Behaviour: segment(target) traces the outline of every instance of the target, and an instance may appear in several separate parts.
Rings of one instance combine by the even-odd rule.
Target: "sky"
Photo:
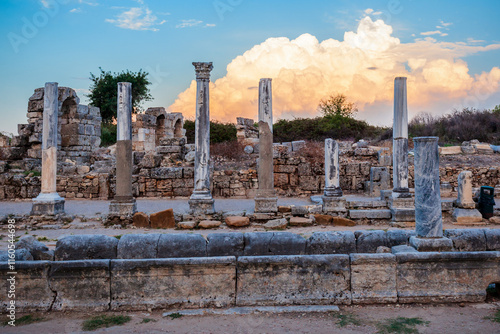
[[[91,84],[90,73],[99,74],[99,68],[113,72],[145,70],[150,73],[152,101],[145,103],[143,108],[162,106],[173,112],[182,112],[187,119],[194,119],[196,82],[193,61],[212,61],[214,66],[211,76],[210,95],[211,119],[234,123],[237,117],[257,118],[259,78],[273,78],[273,119],[319,116],[318,103],[330,95],[343,94],[359,108],[356,118],[366,120],[371,124],[390,126],[392,122],[394,77],[408,77],[408,107],[410,119],[421,112],[440,115],[465,108],[491,109],[500,103],[500,1],[481,1],[445,0],[441,1],[407,0],[363,1],[323,0],[300,1],[292,0],[61,0],[1,0],[0,7],[0,131],[17,134],[17,123],[27,123],[26,112],[29,98],[34,90],[51,81],[75,89],[83,105],[88,103],[86,95]]]

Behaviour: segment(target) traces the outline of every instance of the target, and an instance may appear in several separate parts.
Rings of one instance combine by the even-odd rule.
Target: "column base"
[[[117,216],[130,216],[134,215],[137,211],[137,208],[136,201],[133,197],[132,199],[116,199],[110,202],[109,208],[109,212],[108,216],[112,217]]]
[[[212,199],[197,199],[192,196],[188,201],[190,209],[189,210],[189,214],[193,215],[206,214],[211,214],[215,213],[214,204],[214,200]]]
[[[409,241],[410,245],[420,252],[447,252],[452,251],[453,247],[453,243],[451,239],[445,237],[431,238],[423,238],[412,236]]]
[[[322,209],[324,213],[346,213],[347,211],[346,205],[346,201],[345,197],[341,196],[339,197],[323,196],[322,198],[323,202],[323,206]]]
[[[412,197],[411,193],[410,193],[408,188],[396,188],[398,189],[393,189],[392,194],[392,198],[395,199],[401,198],[402,199],[411,199]]]
[[[471,209],[455,208],[452,215],[454,220],[458,223],[464,223],[462,224],[473,223],[480,223],[484,220],[480,212],[476,209]]]
[[[278,211],[277,200],[279,199],[276,197],[256,197],[255,200],[255,207],[254,212],[257,213],[274,213]]]
[[[414,200],[411,196],[409,197],[391,197],[388,204],[391,211],[392,219],[393,222],[415,222],[415,211]]]
[[[40,193],[37,197],[32,200],[32,206],[31,215],[55,215],[64,213],[64,207],[65,199],[61,197],[56,193]]]
[[[339,187],[329,187],[324,189],[324,197],[342,197],[343,195],[342,189]]]

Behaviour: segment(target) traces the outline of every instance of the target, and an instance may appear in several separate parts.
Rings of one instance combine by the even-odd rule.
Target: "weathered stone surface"
[[[117,250],[117,259],[140,259],[157,258],[157,250],[159,239],[162,234],[124,234],[120,239],[118,243]]]
[[[492,216],[494,217],[489,218],[489,223],[493,224],[500,225],[500,217],[496,216]]]
[[[372,219],[390,219],[391,217],[391,211],[387,209],[383,209],[381,210],[349,210],[349,215],[351,219],[361,219],[365,218]]]
[[[398,246],[393,246],[391,249],[392,254],[405,253],[411,252],[412,253],[418,252],[416,249],[410,246],[404,245],[400,245]]]
[[[360,253],[375,253],[379,246],[383,246],[388,247],[388,242],[386,232],[381,230],[376,230],[372,231],[366,230],[359,231],[355,231],[357,252]]]
[[[414,247],[417,251],[422,252],[448,252],[452,251],[453,246],[453,242],[448,238],[443,237],[437,238],[421,238],[417,236],[411,236],[410,239],[410,246]]]
[[[439,147],[439,154],[444,155],[452,155],[461,154],[462,152],[461,146],[451,146],[447,147]]]
[[[173,209],[168,209],[163,211],[151,214],[150,217],[150,222],[151,228],[175,228],[175,219]]]
[[[274,230],[281,230],[286,229],[287,225],[288,227],[288,222],[286,218],[282,218],[280,219],[276,219],[270,220],[263,225],[264,228]]]
[[[293,205],[295,206],[291,206],[291,211],[292,215],[297,216],[303,216],[308,214],[309,212],[308,207],[304,205],[299,205],[297,206]]]
[[[370,176],[369,187],[368,192],[369,196],[378,197],[380,196],[380,190],[387,190],[391,189],[390,184],[390,175],[388,169],[385,167],[370,167]]]
[[[331,205],[329,205],[331,201],[325,200],[325,198],[336,197],[342,197],[343,194],[340,185],[340,175],[339,152],[339,146],[337,141],[327,138],[325,141],[325,186],[323,200],[324,206],[323,211],[328,212]]]
[[[244,255],[247,256],[281,255],[287,255],[304,254],[305,250],[306,240],[299,235],[287,232],[251,232],[244,235],[245,243]]]
[[[290,220],[290,225],[293,226],[310,226],[313,224],[313,220],[309,218],[299,217],[291,217]]]
[[[230,227],[244,227],[250,225],[250,222],[249,217],[237,216],[227,216],[225,220],[226,225]]]
[[[133,224],[135,227],[144,228],[149,228],[150,226],[149,216],[145,213],[143,212],[136,212],[133,216]]]
[[[207,243],[203,236],[196,234],[161,234],[158,244],[158,251],[157,258],[170,258],[193,257],[203,257],[207,256]]]
[[[206,220],[202,220],[204,221],[200,221],[200,224],[199,222],[198,227],[206,229],[217,228],[222,224],[220,221]]]
[[[234,304],[236,279],[235,257],[218,257],[214,258],[159,259],[151,260],[114,260],[111,264],[111,273],[112,277],[111,284],[111,310],[143,310],[178,307],[187,308],[214,307],[227,307]]]
[[[378,246],[375,253],[391,253],[391,248],[384,246]]]
[[[211,257],[214,256],[242,256],[244,251],[244,237],[243,233],[212,233],[207,236],[207,256]]]
[[[453,253],[396,253],[397,263],[397,278],[398,300],[401,303],[459,302],[484,302],[486,295],[486,287],[491,283],[500,280],[500,252],[455,252]]]
[[[347,255],[317,255],[313,256],[276,256],[240,257],[237,262],[238,273],[236,305],[284,305],[293,304],[297,305],[304,304],[350,304],[351,300],[350,285],[349,259]],[[300,293],[289,293],[292,291],[300,291]],[[313,272],[314,279],[310,279]]]
[[[350,254],[351,268],[351,281],[352,303],[357,304],[386,303],[393,303],[397,302],[396,269],[396,256],[389,254]]]
[[[29,235],[25,235],[19,239],[16,245],[16,250],[25,249],[31,254],[34,260],[47,260],[52,261],[54,255],[53,251],[49,251],[49,248],[39,241],[34,238],[33,236]]]
[[[463,171],[459,174],[457,183],[458,183],[457,191],[458,193],[457,199],[455,203],[457,207],[465,209],[475,209],[476,205],[472,197],[472,171]]]
[[[181,229],[194,229],[197,225],[198,224],[194,221],[183,221],[178,223],[178,227]]]
[[[486,240],[486,246],[488,251],[500,251],[500,229],[484,229],[485,236]]]
[[[15,288],[15,292],[16,296],[15,300],[16,312],[48,311],[50,308],[54,299],[55,293],[50,289],[48,281],[49,261],[25,261],[16,263]],[[6,274],[13,271],[9,267],[8,262],[0,262],[0,302],[2,313],[5,313],[9,304],[8,292],[10,288],[10,283],[7,279],[11,278],[13,274]]]
[[[316,223],[320,225],[329,225],[333,224],[333,217],[329,215],[317,214],[314,215],[315,221]]]
[[[469,209],[455,208],[453,211],[453,219],[458,223],[466,224],[467,223],[475,223],[482,222],[482,218],[483,219],[481,214],[478,210],[474,209]]]
[[[14,252],[14,257],[15,261],[33,261],[34,259],[31,253],[26,249],[16,249]],[[3,251],[0,251],[0,261],[7,261],[12,260],[9,256],[9,252],[5,250],[1,250]]]
[[[486,251],[486,240],[484,230],[480,229],[451,229],[444,232],[444,236],[452,240],[454,249],[456,251],[464,252],[465,251],[469,252],[472,251]]]
[[[413,230],[390,230],[386,232],[388,247],[392,247],[400,245],[408,245],[410,237],[415,235],[415,231]]]
[[[306,248],[306,254],[348,254],[356,252],[356,241],[354,233],[349,231],[345,231],[341,232],[317,232],[313,233],[311,237],[307,239]]]
[[[72,260],[81,260],[104,259],[115,259],[117,255],[117,250],[118,240],[113,237],[102,235],[74,235],[68,236],[62,238],[57,241],[55,252],[55,261]]]
[[[335,216],[334,216],[332,220],[333,225],[336,226],[356,226],[356,222],[352,220],[346,218]]]
[[[50,266],[49,283],[51,289],[57,292],[53,303],[52,310],[56,310],[65,311],[69,310],[82,311],[104,311],[109,309],[110,299],[110,260],[85,260],[83,261],[66,261],[52,262]]]

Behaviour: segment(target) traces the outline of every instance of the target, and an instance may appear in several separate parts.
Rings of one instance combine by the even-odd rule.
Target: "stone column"
[[[340,185],[340,175],[339,152],[339,144],[334,140],[329,138],[325,140],[325,186],[323,200],[323,211],[327,213],[347,213],[346,206],[345,207],[346,202]]]
[[[119,82],[118,86],[117,111],[117,133],[116,156],[116,191],[114,199],[110,204],[109,209],[110,216],[131,216],[137,211],[135,199],[132,194],[132,167],[133,163],[132,152],[132,84],[127,82]]]
[[[411,237],[410,244],[420,251],[442,251],[451,250],[452,246],[451,240],[443,237],[442,211],[440,191],[439,164],[438,137],[419,137],[413,139],[415,156],[414,160],[415,190],[415,207],[416,237]]]
[[[458,197],[454,204],[455,207],[452,215],[457,224],[467,224],[482,223],[482,216],[480,212],[476,209],[476,204],[473,200],[472,193],[472,171],[462,171],[458,177]]]
[[[396,77],[394,85],[394,109],[393,132],[393,198],[409,198],[411,197],[408,186],[408,121],[407,100],[406,77]]]
[[[255,201],[255,212],[260,213],[270,213],[277,212],[277,198],[274,186],[273,161],[273,133],[272,110],[272,87],[270,78],[262,78],[259,83],[259,107],[258,111],[259,121],[259,150],[258,173],[258,180],[259,188],[256,194]]]
[[[189,200],[190,214],[211,214],[215,212],[214,207],[214,201],[211,194],[210,185],[211,187],[209,162],[210,156],[210,125],[209,102],[209,91],[210,73],[213,68],[212,62],[192,62],[195,68],[197,85],[196,108],[195,135],[195,159],[194,182],[194,190]]]
[[[31,215],[54,215],[64,213],[64,198],[60,197],[56,190],[57,160],[58,117],[59,108],[58,93],[58,82],[45,83],[44,94],[43,127],[42,134],[42,156],[41,191],[39,195],[33,199]]]

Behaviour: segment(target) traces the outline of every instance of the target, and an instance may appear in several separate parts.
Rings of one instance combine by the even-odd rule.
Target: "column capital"
[[[210,73],[213,68],[213,63],[211,62],[193,62],[192,64],[194,65],[196,74],[196,78],[197,80],[202,79],[210,79]]]

